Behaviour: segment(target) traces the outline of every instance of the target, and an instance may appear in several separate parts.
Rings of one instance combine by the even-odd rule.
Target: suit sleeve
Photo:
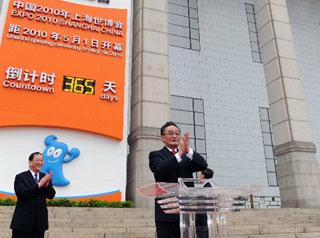
[[[206,169],[208,165],[205,159],[198,153],[194,151],[193,156],[191,162],[192,172],[194,172],[201,171]]]
[[[46,198],[51,199],[53,199],[56,193],[55,189],[53,188],[52,181],[50,181],[49,185],[43,189],[45,194]]]
[[[164,176],[168,174],[171,174],[172,170],[176,169],[179,165],[179,164],[175,156],[173,155],[168,158],[166,158],[158,151],[154,151],[156,152],[151,152],[149,155],[149,166],[152,172],[157,175]]]
[[[22,176],[17,175],[15,178],[14,185],[14,189],[17,196],[24,197],[29,197],[33,196],[38,193],[40,192],[40,190],[37,184],[35,183],[31,185],[28,185],[26,181],[22,178]]]

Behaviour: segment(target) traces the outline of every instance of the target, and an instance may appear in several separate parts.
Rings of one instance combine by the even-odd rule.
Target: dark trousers
[[[207,238],[209,237],[208,232],[207,219],[207,215],[205,214],[196,214],[196,228],[197,238]]]
[[[13,230],[12,231],[12,238],[44,238],[44,231],[38,231],[24,232]]]
[[[180,238],[180,231],[179,222],[156,222],[156,224],[157,238]]]
[[[208,231],[208,227],[196,227],[196,230],[197,238],[208,238],[209,236]]]

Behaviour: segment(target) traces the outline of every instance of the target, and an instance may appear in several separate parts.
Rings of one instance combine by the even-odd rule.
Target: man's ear
[[[161,139],[163,143],[165,142],[164,139],[164,135],[161,135]]]

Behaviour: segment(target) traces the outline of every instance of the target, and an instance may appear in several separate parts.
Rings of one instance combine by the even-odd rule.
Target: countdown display
[[[126,69],[127,23],[127,9],[115,8],[109,8],[113,3],[86,0],[86,4],[60,0],[51,1],[35,0],[20,1],[4,0],[0,26],[0,55],[5,57],[0,57],[0,93],[1,97],[0,106],[0,127],[27,126],[52,127],[86,131],[121,140],[123,136],[125,93],[124,93]],[[82,110],[85,105],[86,110]]]
[[[95,93],[95,80],[80,78],[81,77],[64,76],[63,80],[62,89],[63,91],[70,92],[78,93],[83,94],[94,95]]]

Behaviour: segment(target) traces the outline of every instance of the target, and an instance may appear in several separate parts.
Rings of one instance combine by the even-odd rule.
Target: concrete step
[[[310,232],[306,233],[296,233],[296,238],[319,238],[320,236],[320,232]]]
[[[258,225],[253,225],[232,226],[228,226],[228,233],[231,235],[243,235],[241,236],[250,235],[278,234],[297,233],[318,232],[319,227],[307,227],[303,226],[303,224],[299,225],[295,224],[291,224],[271,225]],[[316,224],[312,224],[313,226]]]
[[[288,233],[300,233],[304,232],[304,228],[301,224],[301,226],[299,226],[288,224],[282,224],[280,225],[262,225],[260,228],[260,234],[271,234]]]
[[[145,233],[147,232],[142,232],[134,231],[129,233],[127,232],[119,232],[115,233],[109,232],[86,232],[88,231],[82,232],[61,231],[59,232],[50,230],[45,233],[45,238],[155,238],[156,236],[155,231],[153,232]],[[11,238],[12,234],[10,230],[6,231],[1,230],[0,237],[1,238]]]
[[[290,224],[268,225],[254,225],[232,226],[228,226],[228,231],[230,235],[252,235],[257,234],[255,235],[261,234],[259,235],[268,234],[290,233],[311,233],[320,232],[320,226],[317,224],[301,223],[303,224]]]
[[[227,238],[247,238],[250,236],[246,235],[229,235],[229,237]]]
[[[248,238],[296,238],[296,237],[295,233],[288,233],[284,234],[272,234],[256,235],[249,235]]]
[[[315,224],[305,227],[305,232],[311,232],[309,233],[314,232],[320,232],[320,224],[319,226],[315,226]]]
[[[11,238],[12,236],[11,230],[7,229],[8,230],[4,230],[0,229],[1,230],[0,234],[0,238]]]
[[[75,216],[98,217],[102,218],[107,217],[114,217],[115,214],[117,218],[126,218],[135,217],[148,218],[152,218],[154,215],[153,209],[133,208],[84,208],[78,207],[70,209],[71,208],[54,207],[50,207],[48,208],[49,216],[56,217],[65,217],[66,215],[71,217]]]
[[[247,235],[247,236],[251,234],[260,234],[260,229],[259,225],[251,225],[245,224],[247,225],[237,226],[228,226],[228,231],[229,235]]]
[[[150,218],[150,219],[141,218],[133,219],[135,218],[126,219],[122,218],[122,219],[117,218],[113,219],[109,218],[108,219],[94,218],[79,217],[75,217],[73,218],[59,218],[49,219],[50,223],[54,226],[67,227],[71,226],[74,227],[82,226],[83,227],[88,227],[92,226],[99,227],[121,227],[125,225],[126,226],[133,226],[137,227],[152,226],[154,225],[154,219]]]
[[[48,232],[47,236],[44,238],[155,238],[155,233],[152,234],[148,233],[143,233],[135,232],[129,233],[123,232],[117,233],[113,233],[93,232]]]
[[[307,209],[266,209],[264,210],[258,209],[256,210],[245,210],[240,212],[230,213],[227,217],[230,222],[236,225],[245,224],[249,223],[252,224],[273,224],[302,223],[306,223],[319,222],[320,218],[320,209],[313,209],[315,210]]]
[[[130,238],[155,237],[155,229],[153,209],[127,208],[75,208],[49,207],[49,230],[46,234],[46,238],[74,238],[117,237]],[[243,210],[239,212],[230,213],[226,213],[228,224],[228,231],[230,238],[301,238],[316,237],[320,238],[320,209],[262,209],[258,210]],[[14,207],[0,207],[0,238],[11,238],[11,232],[9,228]]]

